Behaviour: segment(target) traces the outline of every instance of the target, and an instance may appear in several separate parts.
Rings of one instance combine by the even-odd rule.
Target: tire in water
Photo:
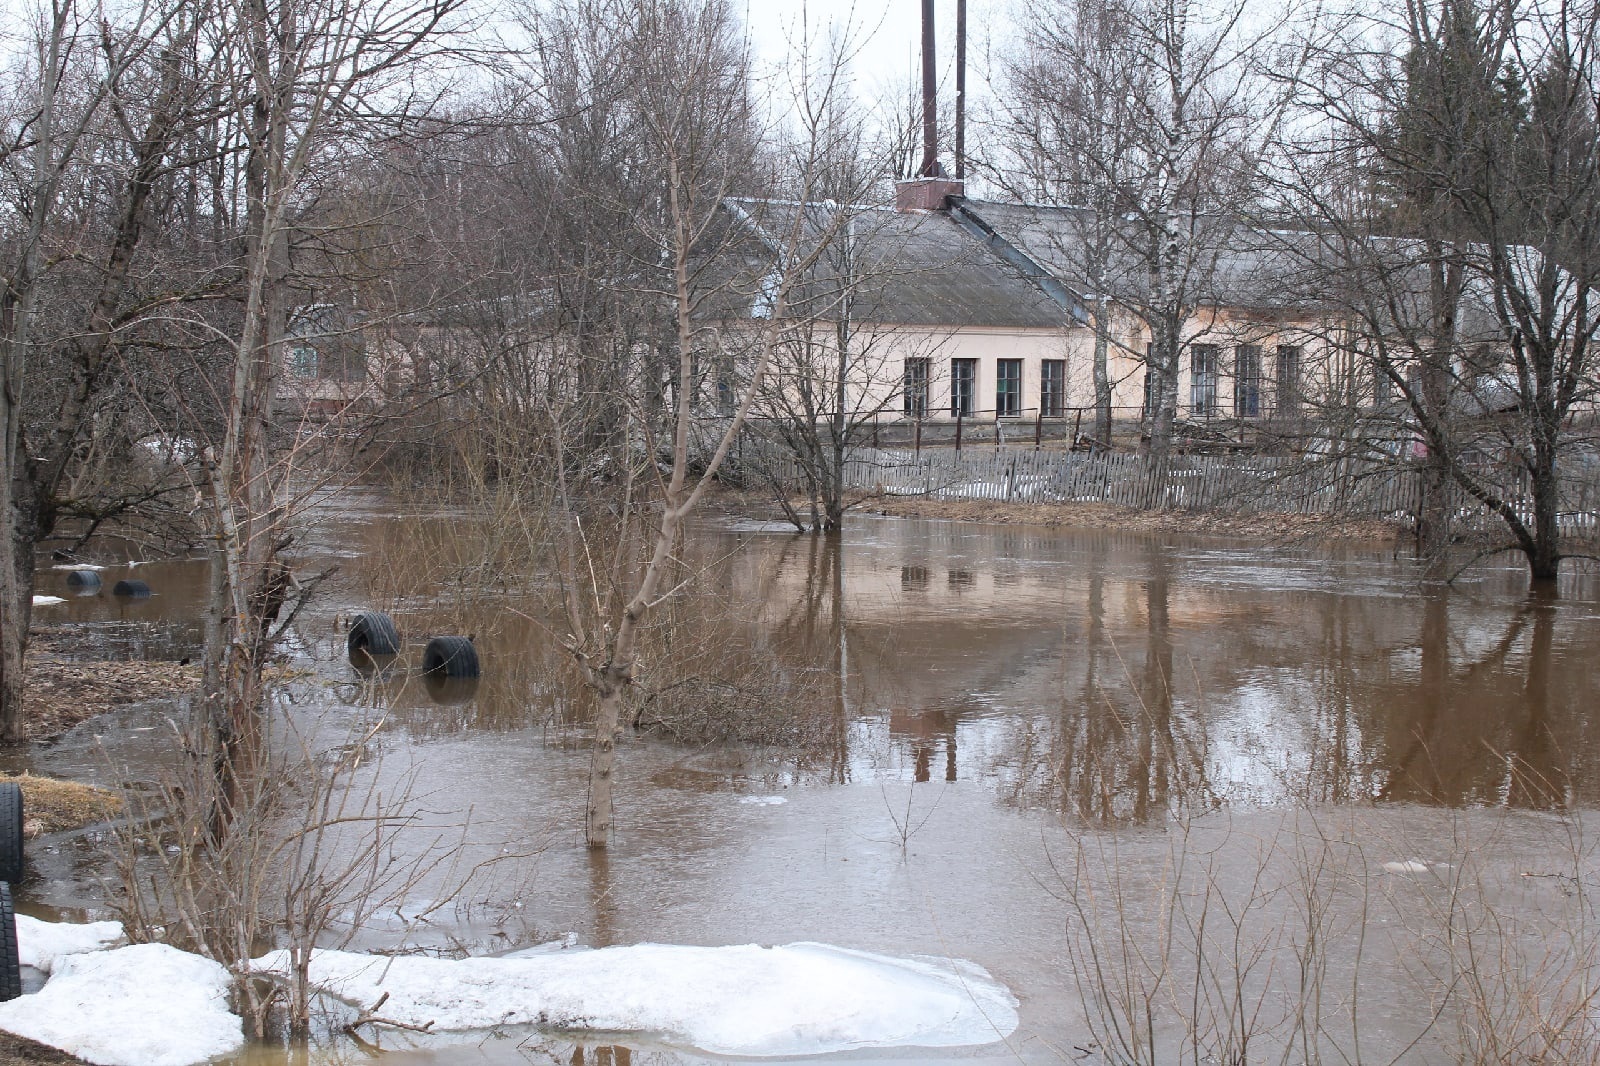
[[[359,655],[374,656],[391,656],[397,654],[400,648],[399,636],[392,618],[384,612],[363,612],[356,615],[350,624],[347,636],[347,652],[352,658]]]
[[[117,581],[112,590],[114,595],[118,596],[136,598],[144,598],[151,595],[151,590],[146,582],[138,580],[125,580]]]
[[[19,785],[14,782],[0,782],[0,881],[16,884],[21,880],[23,872],[23,840],[24,806],[22,793]]]
[[[66,579],[66,586],[77,595],[89,595],[99,591],[102,585],[101,577],[97,572],[90,570],[75,570],[69,572]]]
[[[438,636],[431,639],[425,648],[422,665],[423,672],[428,675],[437,675],[454,679],[474,679],[480,676],[480,665],[476,648],[470,637],[454,636]]]

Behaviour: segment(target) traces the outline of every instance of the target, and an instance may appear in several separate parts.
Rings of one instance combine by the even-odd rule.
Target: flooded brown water
[[[876,952],[966,957],[1007,983],[1021,1000],[1022,1027],[1005,1042],[954,1054],[908,1052],[860,1058],[1115,1062],[1143,1016],[1163,1062],[1183,1053],[1218,1062],[1245,1043],[1277,1059],[1454,1062],[1479,1052],[1492,1013],[1510,1042],[1539,1027],[1507,1004],[1560,1004],[1599,977],[1588,897],[1600,866],[1584,834],[1600,804],[1596,723],[1600,700],[1600,582],[1574,573],[1554,600],[1529,600],[1519,568],[1479,569],[1449,589],[1423,585],[1410,562],[1384,553],[860,517],[833,543],[725,515],[704,518],[685,550],[703,575],[676,610],[685,623],[650,655],[689,658],[708,702],[727,689],[716,670],[744,677],[742,735],[768,744],[691,742],[631,732],[620,747],[619,840],[608,856],[589,853],[580,840],[587,759],[551,630],[540,625],[548,579],[480,566],[484,527],[472,513],[396,515],[382,495],[353,493],[325,506],[303,544],[308,569],[338,563],[341,571],[297,627],[284,706],[329,737],[382,722],[359,780],[407,790],[430,827],[409,837],[417,851],[446,835],[463,846],[357,935],[361,948],[502,951],[572,934],[584,945],[822,941]],[[169,561],[136,569],[157,594],[139,602],[87,596],[36,612],[41,625],[68,625],[86,653],[174,659],[195,652],[204,564]],[[169,756],[168,704],[101,718],[28,758],[37,773],[134,781],[154,775]],[[640,1038],[554,1036],[518,1030],[431,1049],[424,1038],[385,1036],[397,1062],[700,1061]],[[104,843],[90,834],[32,846],[21,909],[75,915],[104,910]],[[364,676],[345,660],[334,613],[370,605],[394,612],[408,647],[388,672]],[[475,633],[485,672],[475,690],[432,691],[413,672],[427,635]],[[459,874],[487,861],[459,896]]]

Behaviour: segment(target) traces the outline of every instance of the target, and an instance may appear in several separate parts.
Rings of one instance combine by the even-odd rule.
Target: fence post
[[[955,446],[955,451],[959,453],[962,447],[963,425],[963,413],[959,408],[956,413]]]
[[[922,437],[922,421],[920,417],[914,420],[914,454],[920,456],[921,443]]]
[[[1034,448],[1036,452],[1040,450],[1042,442],[1042,428],[1043,412],[1041,407],[1036,414],[1036,420],[1034,440]]]
[[[1079,407],[1076,411],[1076,414],[1072,438],[1069,444],[1069,450],[1076,448],[1081,432],[1081,426],[1083,414],[1083,408]]]
[[[997,449],[1003,445],[1002,433],[1002,426],[999,412],[997,411],[995,417],[995,422],[994,426],[995,434],[995,444]]]

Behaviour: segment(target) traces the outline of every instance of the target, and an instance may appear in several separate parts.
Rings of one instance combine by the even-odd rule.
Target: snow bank
[[[32,606],[38,607],[56,605],[66,602],[64,598],[50,595],[32,595]]]
[[[227,1010],[226,997],[229,979],[226,969],[213,962],[160,944],[145,944],[56,958],[50,979],[39,992],[0,1004],[0,1028],[63,1050],[102,1066],[187,1066],[239,1049],[244,1043],[241,1020]]]
[[[714,1054],[750,1056],[814,1055],[859,1048],[956,1046],[989,1043],[1010,1034],[1017,1026],[1016,999],[977,965],[927,957],[893,958],[812,943],[779,947],[739,946],[712,948],[649,944],[519,958],[440,959],[415,957],[386,958],[332,951],[314,952],[310,972],[314,985],[367,1009],[389,994],[379,1013],[386,1018],[441,1030],[472,1030],[507,1025],[649,1033]],[[259,970],[283,972],[287,953],[273,952],[253,963]]]
[[[61,956],[102,950],[123,938],[124,930],[119,922],[111,921],[82,924],[45,922],[30,916],[15,915],[20,963],[50,973]]]

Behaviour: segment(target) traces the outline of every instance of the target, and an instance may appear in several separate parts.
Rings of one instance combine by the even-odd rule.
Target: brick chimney
[[[898,212],[928,212],[945,210],[948,196],[963,196],[964,182],[944,177],[921,177],[898,181],[895,186],[895,205]]]

